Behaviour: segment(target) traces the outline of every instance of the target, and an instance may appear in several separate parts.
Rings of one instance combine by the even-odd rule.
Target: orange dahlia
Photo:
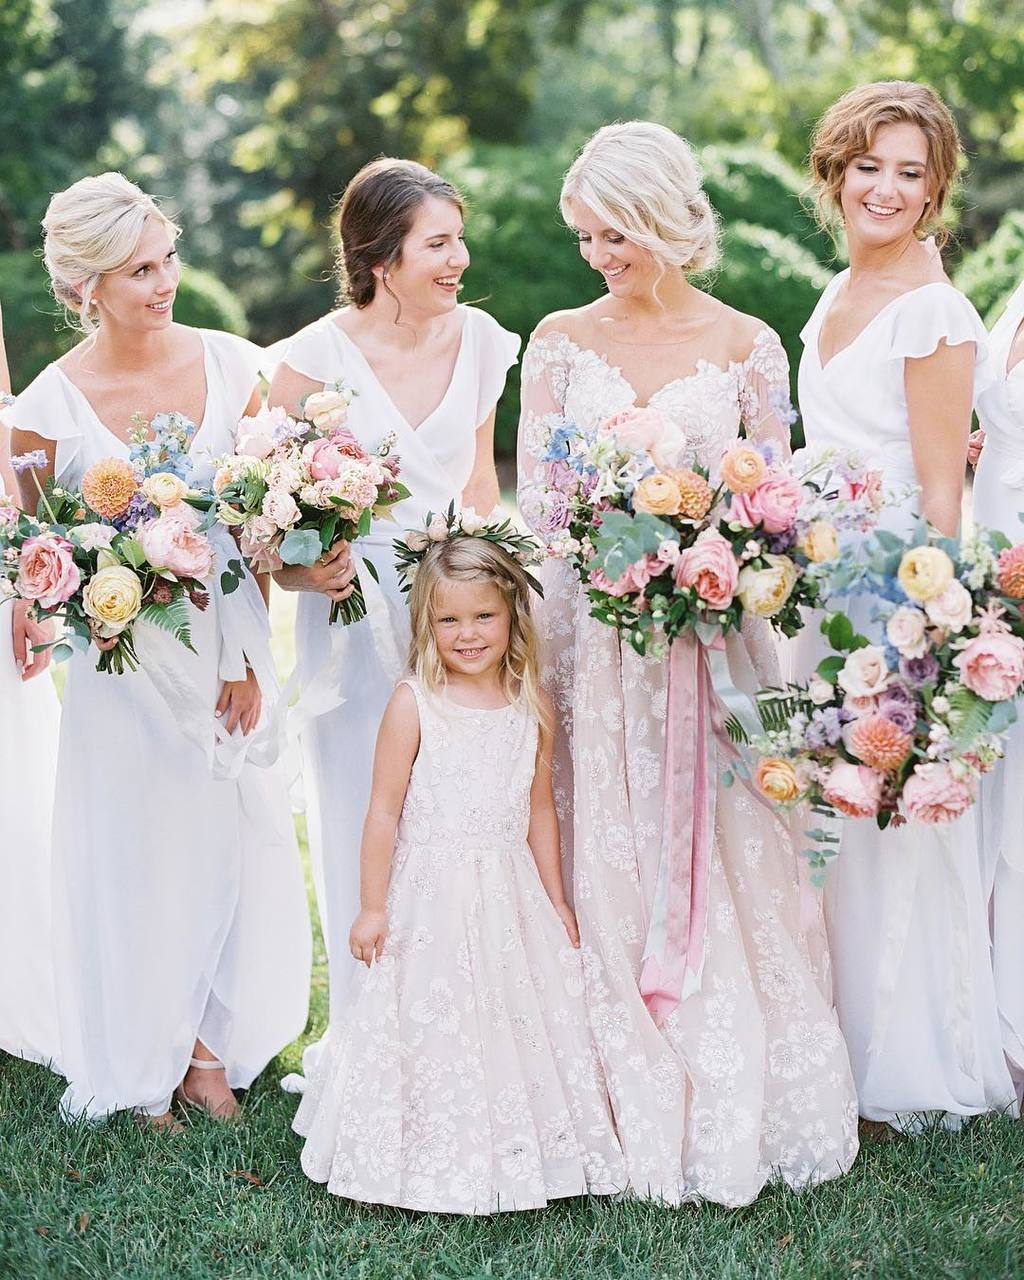
[[[689,469],[676,469],[669,472],[679,489],[681,497],[678,514],[688,519],[699,520],[705,516],[710,508],[713,495],[712,489],[708,481],[698,473]]]
[[[848,731],[847,744],[851,753],[868,766],[883,771],[895,770],[905,761],[911,751],[912,741],[911,736],[886,717],[881,715],[868,715],[853,722]]]
[[[1004,595],[1016,599],[1024,599],[1024,543],[1005,549],[1000,553],[998,561],[998,578],[1000,589]]]
[[[108,458],[94,463],[85,473],[82,483],[82,495],[89,507],[98,515],[109,520],[115,519],[126,512],[138,488],[135,471],[130,463],[122,459]]]

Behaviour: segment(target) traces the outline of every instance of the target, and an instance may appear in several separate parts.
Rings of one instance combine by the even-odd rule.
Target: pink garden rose
[[[81,583],[81,574],[73,559],[73,545],[65,539],[52,534],[27,538],[21,549],[16,589],[22,597],[37,601],[42,608],[50,609],[64,603],[74,595]]]
[[[353,458],[362,459],[366,456],[350,431],[343,428],[337,430],[328,438],[323,438],[310,442],[303,447],[302,455],[309,468],[311,476],[316,480],[336,479],[344,468]]]
[[[678,434],[674,423],[658,410],[650,408],[630,407],[612,416],[601,425],[601,432],[612,434],[627,449],[650,452],[661,438]]]
[[[589,586],[616,597],[642,592],[653,578],[664,570],[666,563],[654,555],[648,554],[640,560],[629,566],[618,579],[612,580],[600,569],[591,570]]]
[[[760,524],[770,533],[780,533],[790,528],[795,522],[803,497],[802,488],[794,479],[786,475],[770,475],[748,494],[734,494],[727,516],[728,520],[752,528]]]
[[[1024,642],[1011,634],[995,632],[977,636],[969,642],[953,662],[959,668],[964,685],[980,697],[991,702],[1001,701],[1013,697],[1024,678]]]
[[[876,816],[881,802],[883,778],[879,772],[864,765],[858,765],[842,760],[835,760],[821,791],[825,801],[845,816],[857,818]]]
[[[180,578],[206,579],[212,574],[215,560],[213,549],[208,539],[196,529],[196,519],[190,509],[178,506],[139,526],[137,537],[147,559],[154,568],[164,570]]]
[[[716,531],[708,530],[701,534],[693,545],[680,553],[674,571],[675,584],[681,588],[693,588],[697,594],[710,608],[720,610],[728,608],[735,596],[738,587],[739,569],[729,542]]]
[[[947,764],[942,761],[924,764],[918,764],[904,786],[902,796],[903,804],[909,816],[930,824],[950,822],[962,815],[973,804],[975,796],[973,788],[967,781],[956,778]]]

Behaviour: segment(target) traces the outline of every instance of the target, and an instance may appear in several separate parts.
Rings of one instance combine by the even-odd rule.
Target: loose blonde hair
[[[438,586],[445,581],[490,583],[497,588],[510,611],[510,629],[508,646],[502,660],[501,676],[503,688],[510,702],[522,701],[544,726],[548,722],[540,692],[537,639],[530,607],[530,585],[522,566],[503,548],[484,538],[462,536],[431,544],[418,565],[409,600],[412,636],[408,666],[427,692],[440,692],[447,682],[447,675],[435,642],[433,627],[433,607]]]
[[[954,190],[964,153],[954,117],[939,97],[928,85],[905,81],[886,81],[860,86],[846,93],[823,114],[814,131],[809,160],[812,183],[817,190],[816,205],[819,224],[830,233],[842,219],[841,192],[848,164],[868,151],[878,130],[889,124],[912,124],[921,129],[927,139],[929,199],[916,229],[921,238],[933,233],[940,247],[948,241],[950,232],[943,219],[948,200]]]
[[[108,172],[82,179],[52,197],[42,222],[44,233],[43,256],[54,296],[76,319],[78,328],[87,333],[95,330],[96,322],[91,314],[94,290],[103,276],[125,267],[137,250],[147,218],[157,218],[176,240],[182,229],[161,211],[156,201],[120,173]]]
[[[652,121],[635,121],[602,127],[588,140],[564,177],[559,204],[565,221],[571,224],[571,202],[580,202],[633,243],[649,251],[663,266],[677,268],[687,273],[698,273],[713,267],[719,259],[718,220],[703,189],[701,169],[689,144],[673,131]]]

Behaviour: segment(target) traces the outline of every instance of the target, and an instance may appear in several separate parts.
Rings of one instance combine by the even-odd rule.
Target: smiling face
[[[450,673],[479,678],[497,672],[508,648],[511,624],[510,610],[497,586],[488,580],[474,580],[441,579],[436,586],[431,613],[433,637],[443,666]]]
[[[930,192],[929,151],[926,135],[917,125],[902,123],[878,127],[866,154],[853,158],[847,165],[840,194],[841,205],[847,236],[869,247],[883,246],[911,236],[925,213]]]
[[[374,274],[380,279],[387,274],[387,287],[399,301],[403,314],[438,315],[453,309],[456,305],[462,276],[471,261],[464,240],[463,218],[458,206],[448,200],[428,195],[419,203],[409,231],[402,242],[400,259],[390,266],[375,268]],[[386,298],[386,290],[380,290]]]
[[[135,252],[124,268],[102,275],[92,294],[104,326],[136,330],[164,330],[171,324],[173,303],[180,277],[180,272],[172,231],[159,217],[148,217]]]
[[[608,226],[587,206],[574,200],[570,205],[572,227],[577,236],[581,255],[590,267],[601,274],[610,293],[618,299],[652,294],[662,270],[650,252],[627,239],[620,231]]]

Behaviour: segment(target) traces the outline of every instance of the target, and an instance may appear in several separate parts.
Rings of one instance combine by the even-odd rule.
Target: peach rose
[[[748,494],[754,491],[766,477],[768,469],[767,464],[758,450],[750,446],[740,445],[727,451],[723,456],[720,466],[720,479],[733,494]]]
[[[918,764],[904,786],[902,796],[903,805],[910,816],[928,824],[936,824],[950,822],[962,815],[972,804],[975,798],[973,788],[967,781],[956,778],[947,764],[942,761],[923,764]]]
[[[797,773],[792,764],[782,759],[768,757],[760,759],[755,772],[755,784],[764,796],[775,803],[786,803],[796,799],[801,789]]]
[[[19,570],[15,585],[19,595],[26,599],[35,600],[43,609],[51,609],[69,600],[80,587],[81,574],[73,559],[73,545],[67,540],[52,534],[30,537],[22,544],[19,560]]]
[[[168,572],[179,578],[193,578],[204,580],[212,574],[214,566],[214,552],[209,540],[197,530],[191,516],[186,508],[178,507],[169,510],[140,526],[136,535],[147,559],[154,568]]]
[[[672,515],[678,513],[681,497],[679,487],[671,476],[660,473],[655,473],[640,480],[633,493],[634,510],[657,516]]]
[[[728,513],[728,520],[753,528],[760,524],[768,533],[779,533],[791,527],[796,519],[803,496],[801,486],[791,477],[784,475],[770,475],[751,493],[734,495]]]
[[[803,552],[812,563],[822,563],[836,559],[839,555],[839,543],[836,528],[826,521],[815,521],[808,526],[800,545]]]
[[[682,551],[674,569],[674,579],[679,588],[693,588],[697,594],[710,608],[720,610],[728,608],[736,594],[739,578],[739,571],[730,543],[715,530],[705,530],[692,546]]]
[[[980,697],[993,703],[1014,697],[1024,678],[1024,642],[1012,634],[994,632],[977,636],[969,642],[953,661],[959,669],[963,684]]]
[[[842,760],[836,760],[832,765],[822,789],[822,795],[826,802],[845,816],[857,818],[876,816],[881,803],[883,779],[880,773],[864,765],[858,765]]]

